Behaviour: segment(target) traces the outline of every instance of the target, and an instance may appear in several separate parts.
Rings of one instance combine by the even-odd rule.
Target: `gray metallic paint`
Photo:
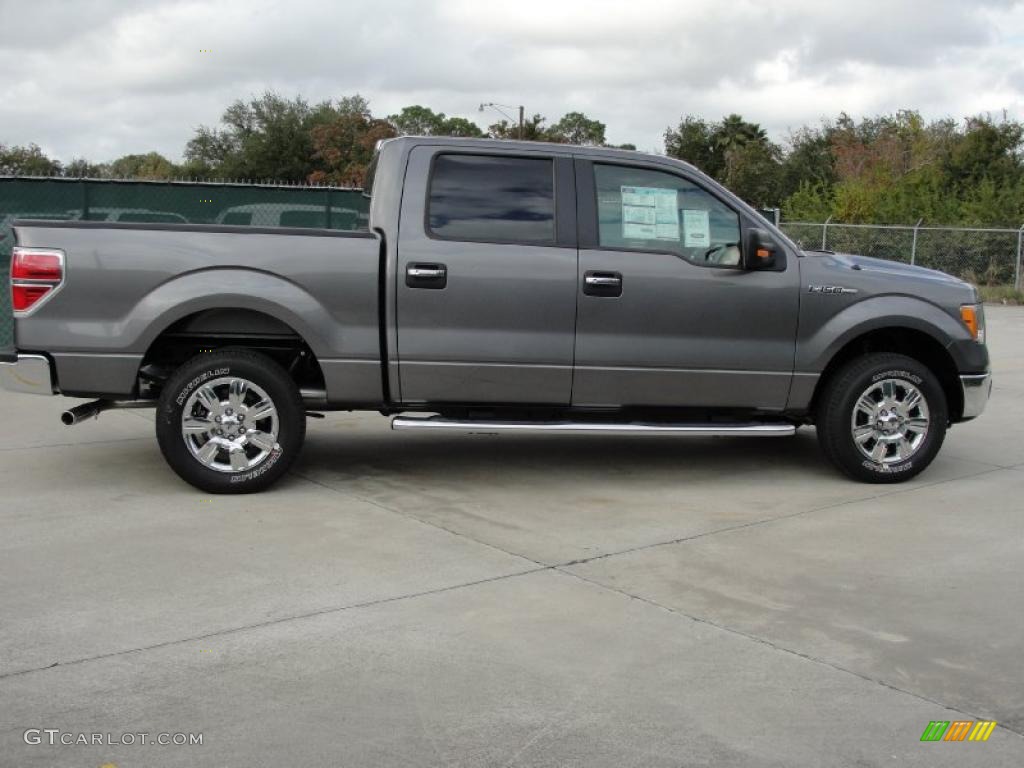
[[[759,272],[698,266],[671,254],[593,250],[580,252],[579,283],[587,270],[617,271],[622,274],[622,295],[616,299],[579,294],[573,396],[574,405],[624,405],[738,407],[779,410],[785,406],[792,373],[798,309],[798,269],[795,258],[784,272]]]
[[[57,228],[38,223],[16,228],[19,243],[39,247],[44,242],[67,251],[66,287],[38,314],[16,324],[18,348],[49,351],[54,357],[58,382],[63,391],[124,396],[132,393],[140,360],[156,337],[173,323],[193,313],[206,309],[233,308],[261,311],[288,325],[306,341],[324,368],[330,400],[377,402],[381,399],[377,303],[376,299],[378,240],[364,237],[312,237],[167,229]],[[367,376],[366,367],[375,369],[375,375]]]
[[[410,155],[398,240],[397,342],[402,398],[405,403],[461,403],[504,402],[568,405],[571,399],[577,258],[576,247],[467,242],[432,237],[426,229],[426,180],[437,147],[416,147]],[[423,262],[447,265],[447,286],[440,290],[407,287],[403,278],[409,264]],[[532,153],[546,158],[560,153],[549,151]]]
[[[25,223],[14,228],[19,244],[63,249],[67,254],[67,286],[38,313],[16,322],[16,345],[21,351],[50,353],[61,390],[117,397],[132,393],[139,363],[154,338],[174,322],[198,310],[228,308],[258,310],[284,323],[305,339],[325,371],[328,403],[393,409],[445,401],[598,405],[738,406],[799,412],[809,403],[822,370],[841,347],[867,331],[891,326],[921,329],[945,346],[963,374],[984,374],[989,366],[985,347],[973,341],[958,317],[958,305],[977,301],[971,286],[939,273],[857,256],[805,254],[749,206],[684,162],[627,151],[503,141],[405,137],[384,142],[380,150],[370,215],[371,236],[313,230],[259,231],[244,228],[75,222]],[[786,270],[777,273],[705,269],[668,255],[576,248],[560,234],[558,247],[439,242],[425,235],[423,213],[429,158],[439,150],[549,155],[652,166],[682,174],[711,190],[739,212],[744,225],[768,229],[787,253]],[[449,289],[415,291],[404,286],[404,267],[409,261],[437,261],[449,265]],[[623,272],[623,297],[612,299],[582,295],[579,287],[586,268]],[[808,285],[838,285],[857,290],[852,294],[808,293]],[[583,220],[577,231],[593,238]]]

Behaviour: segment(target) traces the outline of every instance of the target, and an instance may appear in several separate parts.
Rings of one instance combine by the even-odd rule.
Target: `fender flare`
[[[316,329],[336,329],[337,325],[323,306],[309,293],[282,277],[258,270],[239,268],[215,268],[195,271],[176,276],[145,295],[135,306],[125,322],[124,334],[135,339],[131,346],[139,354],[145,353],[159,336],[176,322],[192,314],[208,309],[245,309],[263,313],[287,325],[302,338],[318,358],[331,356],[332,341]]]
[[[885,328],[901,328],[914,330],[928,335],[948,352],[956,364],[961,367],[957,352],[960,342],[971,340],[968,330],[956,318],[932,303],[912,296],[894,295],[869,298],[849,306],[832,317],[811,335],[800,339],[797,348],[795,371],[821,374],[840,350],[855,339],[869,332]]]

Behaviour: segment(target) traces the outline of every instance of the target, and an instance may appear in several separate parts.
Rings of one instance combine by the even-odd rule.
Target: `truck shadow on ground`
[[[794,477],[842,478],[821,456],[813,429],[801,429],[795,436],[779,438],[722,437],[718,438],[531,435],[480,435],[372,433],[328,429],[309,431],[303,453],[295,467],[296,471],[311,476],[322,473],[362,476],[396,475],[446,478],[492,474],[506,483],[518,475],[526,482],[542,473],[547,482],[562,476],[578,481],[581,476],[599,478],[611,475],[694,478],[716,476],[756,475],[770,472]]]

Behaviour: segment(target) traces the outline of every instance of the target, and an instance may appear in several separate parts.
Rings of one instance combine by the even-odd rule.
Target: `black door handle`
[[[584,276],[583,292],[587,295],[602,297],[619,297],[622,293],[622,274],[617,272],[587,271]]]
[[[407,287],[425,289],[442,289],[446,287],[447,279],[447,269],[444,264],[432,263],[411,263],[407,265],[405,282]]]

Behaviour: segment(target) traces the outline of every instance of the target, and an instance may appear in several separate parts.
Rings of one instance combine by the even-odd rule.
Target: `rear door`
[[[577,271],[574,175],[571,156],[556,151],[503,153],[438,146],[416,146],[410,153],[401,211],[396,294],[400,397],[403,403],[472,403],[568,405],[571,398]]]
[[[578,276],[579,292],[573,405],[586,406],[752,407],[773,410],[784,408],[792,378],[799,295],[798,264],[779,247],[777,271],[747,271],[741,268],[742,235],[753,222],[715,190],[702,186],[701,179],[662,165],[578,160],[580,244]]]

